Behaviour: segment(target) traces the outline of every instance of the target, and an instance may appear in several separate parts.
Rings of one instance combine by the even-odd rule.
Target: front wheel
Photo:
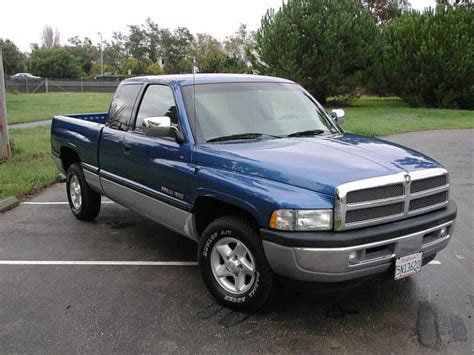
[[[205,230],[200,241],[198,258],[203,281],[213,296],[222,304],[230,308],[243,311],[253,311],[263,306],[271,292],[273,281],[273,274],[266,260],[261,242],[257,232],[252,226],[239,217],[228,216],[215,219]]]
[[[101,205],[101,195],[91,189],[85,179],[83,171],[79,163],[74,163],[68,168],[66,186],[68,201],[72,212],[77,219],[86,221],[94,219],[99,213]]]

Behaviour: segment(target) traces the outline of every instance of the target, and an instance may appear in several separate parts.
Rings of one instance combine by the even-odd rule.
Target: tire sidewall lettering
[[[224,299],[227,301],[235,303],[241,303],[245,302],[247,297],[249,298],[253,298],[256,294],[259,286],[260,274],[257,270],[255,280],[251,290],[249,292],[246,296],[238,297],[237,297],[230,295],[225,294]]]
[[[219,232],[217,231],[212,234],[207,240],[204,246],[202,254],[203,254],[203,256],[207,258],[209,253],[209,249],[214,240],[219,236],[231,236],[232,234],[232,230],[227,229],[223,229]]]
[[[255,278],[254,283],[251,290],[248,295],[250,297],[248,298],[253,298],[255,295],[258,289],[260,280],[260,273],[257,269]]]

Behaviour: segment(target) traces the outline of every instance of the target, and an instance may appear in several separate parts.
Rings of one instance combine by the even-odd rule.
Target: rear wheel
[[[93,220],[99,213],[101,205],[101,195],[90,188],[85,179],[83,171],[79,163],[74,163],[68,168],[66,186],[68,200],[71,210],[75,217],[81,220]]]
[[[264,304],[270,294],[273,283],[273,274],[266,260],[261,242],[257,232],[249,223],[237,217],[228,216],[215,219],[205,230],[200,241],[198,258],[201,272],[204,282],[211,294],[222,304],[231,308],[243,311],[251,311],[256,310]]]

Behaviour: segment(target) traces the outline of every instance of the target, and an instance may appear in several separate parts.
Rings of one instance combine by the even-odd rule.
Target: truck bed
[[[80,152],[81,156],[81,162],[89,165],[93,167],[99,167],[98,154],[98,149],[101,132],[108,118],[108,113],[90,113],[88,114],[80,114],[58,115],[53,118],[51,130],[52,154],[56,157],[61,157],[64,153],[65,149],[69,147],[76,151]]]
[[[72,114],[57,116],[55,117],[65,117],[92,122],[106,125],[105,124],[108,118],[108,112],[105,112],[101,113],[94,113],[76,114]]]

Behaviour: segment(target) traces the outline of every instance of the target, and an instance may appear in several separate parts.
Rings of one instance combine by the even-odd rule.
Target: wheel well
[[[216,199],[211,197],[199,197],[195,202],[194,206],[195,212],[195,222],[198,235],[200,236],[207,226],[214,220],[220,217],[228,215],[236,215],[247,221],[253,228],[258,229],[258,223],[255,217],[247,211],[239,207]]]
[[[66,147],[62,147],[60,151],[60,155],[64,170],[67,174],[67,171],[70,165],[74,163],[79,162],[81,161],[76,151],[70,148]]]

